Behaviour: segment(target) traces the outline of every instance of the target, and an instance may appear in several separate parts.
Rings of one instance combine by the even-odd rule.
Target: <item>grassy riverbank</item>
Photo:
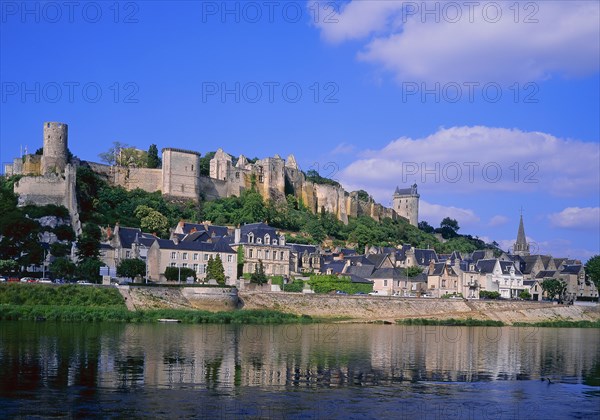
[[[404,319],[396,320],[396,323],[400,325],[426,325],[453,326],[490,326],[501,327],[506,325],[500,321],[488,320],[481,320],[469,318],[465,319],[456,319],[452,318],[446,319],[438,319],[416,318],[411,318],[409,319]]]
[[[207,323],[230,324],[275,324],[308,323],[314,322],[312,318],[305,316],[299,316],[266,310],[257,310],[222,312],[213,312],[194,310],[183,310],[171,309],[128,311],[126,308],[118,307],[57,306],[39,305],[14,305],[0,304],[0,320],[40,320],[70,322],[120,322],[133,323],[154,322],[166,318],[179,320],[183,323],[196,324]]]
[[[213,312],[197,310],[163,309],[129,311],[126,307],[124,300],[118,290],[112,287],[98,287],[75,285],[8,284],[1,284],[0,289],[0,320],[41,320],[71,322],[126,322],[131,323],[154,322],[164,318],[177,319],[184,323],[255,324],[282,324],[315,322],[311,317],[288,314],[270,310],[248,310]]]

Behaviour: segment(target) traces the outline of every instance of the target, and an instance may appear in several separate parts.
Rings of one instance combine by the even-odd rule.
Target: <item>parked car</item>
[[[50,284],[52,283],[51,279],[47,278],[41,278],[40,280],[39,278],[39,283]]]
[[[355,293],[355,295],[366,295],[366,293],[364,292],[358,291],[360,292]]]
[[[8,280],[4,277],[0,277],[0,282],[5,282]]]
[[[20,282],[25,283],[33,283],[37,281],[36,279],[29,277],[25,277],[21,278]]]
[[[343,291],[337,290],[335,293],[339,295],[347,295],[347,293]]]
[[[81,280],[77,281],[77,284],[80,285],[93,285],[93,283],[87,281]]]

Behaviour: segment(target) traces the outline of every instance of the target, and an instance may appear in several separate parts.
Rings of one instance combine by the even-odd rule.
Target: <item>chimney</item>
[[[241,230],[239,227],[235,229],[234,238],[234,242],[235,244],[239,244],[241,239]]]

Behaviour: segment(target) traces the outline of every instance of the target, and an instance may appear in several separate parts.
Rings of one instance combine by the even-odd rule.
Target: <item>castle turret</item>
[[[190,198],[197,201],[199,197],[199,178],[200,154],[197,152],[173,148],[165,148],[162,152],[162,178],[163,189],[162,193],[169,196]]]
[[[393,198],[393,210],[400,216],[408,220],[411,225],[418,226],[418,214],[419,200],[420,196],[417,192],[417,184],[413,184],[410,188],[400,189],[397,186]]]
[[[60,122],[45,122],[43,130],[43,154],[41,160],[41,171],[42,175],[50,173],[63,173],[67,163],[68,135],[68,125]]]

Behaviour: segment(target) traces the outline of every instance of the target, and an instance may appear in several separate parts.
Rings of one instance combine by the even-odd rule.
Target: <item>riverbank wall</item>
[[[394,321],[404,319],[420,318],[435,319],[471,319],[500,321],[508,325],[518,322],[531,323],[549,321],[591,321],[600,320],[600,306],[557,305],[547,302],[468,300],[387,297],[322,295],[316,294],[239,292],[239,306],[245,309],[268,309],[300,315],[308,315],[313,317],[336,318],[346,319],[350,322]]]
[[[119,286],[119,290],[128,303],[129,310],[154,309],[188,309],[205,310],[214,312],[235,310],[238,305],[237,289],[214,287],[186,287],[180,288],[168,287]]]

